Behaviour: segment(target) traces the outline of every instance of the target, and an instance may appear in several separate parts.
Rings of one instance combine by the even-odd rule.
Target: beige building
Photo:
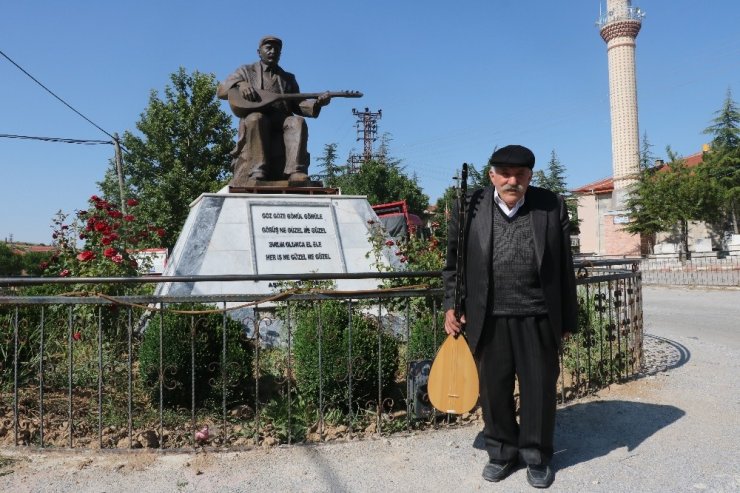
[[[652,254],[655,243],[678,243],[677,232],[662,233],[650,238],[633,235],[623,230],[629,219],[625,210],[614,210],[613,204],[614,182],[612,176],[575,188],[572,192],[577,198],[578,207],[580,252],[585,255],[624,256],[634,256]],[[691,222],[689,230],[689,244],[693,246],[704,239],[716,236],[704,222]],[[703,151],[684,158],[687,167],[694,167],[703,161]],[[719,242],[713,241],[712,248],[719,248]]]

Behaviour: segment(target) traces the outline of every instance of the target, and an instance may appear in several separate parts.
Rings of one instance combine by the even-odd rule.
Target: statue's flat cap
[[[535,163],[535,156],[531,150],[521,145],[508,145],[495,151],[491,157],[490,163],[494,166],[525,167],[532,169]]]
[[[282,48],[283,43],[281,39],[275,36],[269,35],[268,35],[261,38],[259,43],[259,47],[267,43],[272,43],[276,44]]]

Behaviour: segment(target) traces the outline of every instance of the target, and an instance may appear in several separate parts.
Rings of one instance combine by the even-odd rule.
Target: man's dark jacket
[[[559,343],[563,332],[575,333],[578,329],[577,316],[578,310],[575,281],[570,243],[570,222],[563,198],[546,189],[530,186],[525,193],[525,203],[530,211],[534,246],[539,268],[539,275],[555,340]],[[463,303],[462,310],[466,318],[466,333],[471,350],[474,354],[483,329],[486,316],[490,311],[489,305],[492,274],[493,216],[496,206],[493,199],[495,187],[489,186],[469,193],[467,199],[466,233],[465,237]],[[448,243],[446,263],[443,272],[445,295],[443,306],[445,311],[454,307],[454,294],[456,279],[458,216],[455,209],[448,230]]]

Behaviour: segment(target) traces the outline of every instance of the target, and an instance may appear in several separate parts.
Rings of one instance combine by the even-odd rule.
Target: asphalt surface
[[[655,492],[740,491],[740,291],[645,287],[643,291],[647,362],[644,376],[623,385],[614,385],[593,396],[558,409],[554,465],[557,479],[549,491],[586,492]],[[0,451],[0,457],[9,458],[0,469],[0,491],[116,492],[186,491],[407,492],[534,491],[526,482],[525,469],[520,469],[500,483],[488,483],[480,477],[487,457],[481,446],[480,422],[468,426],[379,439],[308,446],[283,447],[228,453],[159,454],[150,452],[102,453],[93,452],[28,454],[21,449]]]

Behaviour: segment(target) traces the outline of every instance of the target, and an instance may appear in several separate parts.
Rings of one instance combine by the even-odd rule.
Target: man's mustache
[[[524,193],[524,187],[521,185],[517,184],[513,185],[509,184],[507,184],[503,186],[502,191],[506,192],[508,191]]]

